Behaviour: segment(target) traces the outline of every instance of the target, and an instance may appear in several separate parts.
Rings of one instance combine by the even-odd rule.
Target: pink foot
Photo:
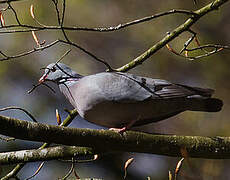
[[[130,121],[127,125],[122,128],[110,128],[108,129],[122,134],[123,133],[131,128],[133,125],[139,118],[138,119]]]
[[[124,128],[110,128],[108,129],[116,132],[119,133],[124,133],[127,129],[127,127],[122,127]]]

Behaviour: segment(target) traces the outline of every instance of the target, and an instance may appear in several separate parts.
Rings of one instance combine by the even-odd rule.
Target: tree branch
[[[84,48],[73,42],[66,40],[68,41],[63,40],[59,40],[59,42],[66,44],[68,44],[77,48],[91,57],[95,59],[93,60],[95,60],[103,64],[107,67],[109,71],[114,71],[112,67],[104,60],[99,58],[95,55],[90,52]]]
[[[57,147],[52,147],[41,149],[24,150],[11,152],[0,153],[0,164],[2,165],[9,164],[22,163],[39,161],[43,161],[59,159],[75,157],[92,155],[92,157],[95,153],[92,148],[81,147],[71,146],[55,146]]]
[[[44,25],[41,27],[34,26],[23,24],[21,24],[18,18],[15,10],[10,5],[10,9],[12,9],[18,23],[17,25],[11,25],[5,26],[0,29],[5,28],[5,29],[12,28],[29,28],[27,29],[11,30],[1,31],[0,33],[6,33],[27,32],[43,30],[61,30],[66,40],[66,41],[62,40],[58,40],[58,42],[62,41],[62,42],[76,47],[86,53],[97,61],[103,63],[108,69],[108,71],[120,71],[124,72],[129,70],[141,64],[156,52],[178,36],[182,33],[186,31],[191,31],[189,28],[203,16],[209,12],[217,9],[223,4],[229,0],[216,0],[204,7],[196,11],[178,10],[172,10],[164,12],[138,19],[122,24],[116,25],[118,26],[104,27],[91,28],[83,27],[63,27],[64,23],[65,5],[65,1],[63,1],[62,17],[60,17],[59,9],[58,9],[56,1],[53,1],[55,5],[56,11],[57,13],[59,26],[48,26]],[[119,68],[114,70],[107,62],[95,56],[94,54],[87,51],[75,43],[69,40],[64,30],[75,30],[105,32],[114,31],[151,20],[160,17],[171,14],[177,14],[175,13],[183,14],[191,16],[185,23],[179,26],[166,36],[163,39],[136,58],[125,65]],[[40,49],[34,49],[30,51],[13,56],[6,56],[1,52],[0,52],[3,56],[0,60],[7,60],[24,56],[28,55],[37,51],[51,47],[53,45],[45,47],[44,46]],[[198,58],[209,56],[219,51],[214,51],[204,55],[198,56]],[[192,57],[189,59],[198,59],[193,57]],[[10,1],[4,1],[9,3]]]
[[[5,176],[0,179],[3,180],[7,180],[15,176],[16,176],[17,173],[23,168],[26,163],[20,163],[18,164]],[[68,126],[72,121],[78,114],[79,113],[75,110],[71,110],[73,111],[68,111],[69,115],[66,118],[60,125],[61,126]],[[48,147],[49,147],[50,144],[46,143],[45,143],[38,149],[42,149]]]
[[[52,42],[51,43],[46,45],[47,46],[42,46],[35,48],[34,48],[31,50],[15,55],[11,56],[9,56],[4,53],[0,51],[0,54],[4,55],[2,56],[4,57],[0,58],[0,61],[4,61],[12,59],[17,59],[15,58],[23,57],[36,52],[41,51],[45,49],[47,49],[55,45],[61,41],[58,40],[56,40]]]
[[[212,11],[217,9],[222,5],[228,1],[229,0],[216,0],[211,3],[200,9],[194,12],[197,15],[192,17],[191,17],[184,23],[179,26],[171,32],[166,35],[165,37],[153,46],[139,56],[125,65],[115,70],[125,72],[141,64],[147,59],[160,49],[166,45],[168,43],[174,39],[182,33],[189,30],[191,26],[195,23],[203,16]]]
[[[65,12],[65,8],[62,10],[64,10],[62,14],[62,21],[60,20],[60,16],[58,19],[59,10],[58,11],[57,6],[55,6],[55,7],[57,14],[58,22],[63,22],[62,25],[60,23],[59,26],[50,26],[44,25],[40,26],[36,26],[24,24],[19,24],[5,26],[3,27],[4,29],[15,28],[21,28],[23,27],[28,29],[14,30],[15,31],[8,30],[10,31],[1,31],[0,33],[7,33],[26,32],[36,31],[49,30],[60,30],[75,31],[79,31],[98,32],[110,32],[115,31],[126,28],[130,26],[136,25],[145,22],[150,21],[157,18],[168,15],[175,14],[182,14],[196,16],[196,15],[197,14],[192,11],[182,10],[178,9],[174,9],[164,12],[148,16],[138,19],[137,19],[124,23],[113,26],[107,27],[91,27],[93,28],[85,27],[75,27],[63,26],[64,20],[64,16],[63,16]]]
[[[121,135],[115,132],[107,130],[100,130],[82,129],[62,127],[38,123],[30,122],[3,116],[0,116],[0,130],[1,134],[13,137],[19,139],[42,142],[62,144],[64,145],[77,146],[92,147],[96,152],[118,151],[148,153],[171,156],[181,156],[181,151],[185,149],[189,157],[216,159],[225,159],[230,158],[230,137],[215,137],[215,138],[195,136],[157,135],[129,131]]]

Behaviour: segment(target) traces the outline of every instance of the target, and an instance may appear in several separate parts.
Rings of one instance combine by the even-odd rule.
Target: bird
[[[63,63],[50,63],[45,69],[44,73],[39,80],[39,83],[43,83],[49,81],[56,83],[59,87],[60,90],[78,112],[81,117],[90,122],[98,125],[106,127],[119,132],[123,132],[130,128],[164,120],[188,110],[189,111],[217,112],[221,110],[223,105],[222,100],[211,97],[215,91],[212,89],[188,86],[188,85],[172,83],[168,81],[160,79],[154,79],[146,77],[137,76],[129,73],[119,72],[102,72],[85,76],[79,74]]]

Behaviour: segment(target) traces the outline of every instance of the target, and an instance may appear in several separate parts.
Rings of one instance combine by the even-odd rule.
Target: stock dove
[[[77,110],[80,116],[86,120],[95,124],[111,128],[116,128],[122,131],[133,126],[138,126],[163,120],[187,110],[193,111],[216,112],[220,111],[223,104],[220,99],[212,98],[211,97],[215,90],[195,87],[179,84],[174,84],[165,80],[136,76],[128,73],[114,72],[104,72],[86,76],[79,75],[74,71],[70,69],[67,65],[60,63],[52,63],[47,66],[43,75],[39,80],[39,82],[50,81],[54,82],[59,86],[60,90]]]

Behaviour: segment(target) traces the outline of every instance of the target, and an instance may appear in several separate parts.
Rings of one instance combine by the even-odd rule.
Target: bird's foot
[[[109,128],[109,130],[111,130],[121,134],[125,132],[125,131],[129,129],[126,127],[122,127],[124,128]]]
[[[121,128],[110,128],[108,129],[119,133],[122,134],[128,130],[133,126],[133,123],[134,125],[136,121],[140,119],[139,117],[136,119],[131,121],[123,127]]]

